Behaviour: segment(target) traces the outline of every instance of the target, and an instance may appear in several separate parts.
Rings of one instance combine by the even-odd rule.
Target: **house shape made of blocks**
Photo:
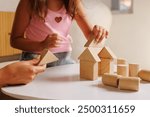
[[[86,48],[83,53],[79,56],[80,64],[80,78],[86,79],[89,80],[96,80],[98,77],[98,62],[100,62],[100,59],[97,54],[95,50],[93,49],[95,48],[89,48],[91,47],[87,48]]]
[[[104,74],[105,73],[114,73],[114,68],[115,70],[114,66],[117,58],[110,48],[106,46],[102,48],[102,49],[98,54],[98,55],[101,60],[98,64],[98,75],[100,76]]]

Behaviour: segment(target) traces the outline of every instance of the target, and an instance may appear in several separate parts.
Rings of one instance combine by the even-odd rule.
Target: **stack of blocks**
[[[114,86],[112,82],[109,82],[109,84],[107,80],[114,80],[113,82],[116,82],[115,87],[117,87],[122,90],[129,90],[138,91],[139,89],[140,82],[140,78],[138,76],[139,69],[139,65],[137,64],[128,64],[125,59],[117,59],[117,71],[116,75],[112,74],[105,74],[102,76],[102,80],[103,84],[111,86]]]
[[[86,79],[89,80],[96,80],[98,77],[99,76],[103,75],[105,73],[113,73],[114,71],[113,72],[114,68],[114,65],[116,57],[109,47],[106,47],[106,46],[101,49],[101,44],[96,42],[95,41],[91,35],[91,39],[87,41],[87,43],[85,45],[86,49],[83,52],[79,57],[80,61],[80,78]],[[101,51],[99,53],[95,50],[97,50],[98,47]]]
[[[99,77],[97,76],[102,76],[102,81],[104,85],[107,85],[119,88],[120,89],[127,90],[131,90],[138,91],[139,89],[140,82],[140,78],[143,80],[150,81],[150,71],[146,70],[143,70],[139,71],[139,65],[137,64],[128,64],[126,60],[121,58],[117,58],[110,48],[105,46],[102,49],[101,48],[99,53],[94,49],[100,47],[100,44],[97,44],[93,38],[89,40],[88,40],[86,44],[85,45],[86,48],[83,53],[79,56],[80,62],[80,78],[86,79],[89,80],[95,80]],[[115,67],[116,65],[116,69],[115,71]]]
[[[96,80],[98,76],[98,63],[100,60],[95,51],[93,48],[86,48],[83,53],[79,56],[80,62],[80,78],[82,78],[90,80]]]

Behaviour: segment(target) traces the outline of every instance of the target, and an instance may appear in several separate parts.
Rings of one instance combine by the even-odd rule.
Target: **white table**
[[[73,64],[71,65],[67,65],[49,68],[43,73],[38,76],[34,81],[26,85],[18,86],[5,87],[1,89],[3,93],[9,96],[20,99],[60,99],[65,100],[69,99],[76,100],[82,100],[86,99],[91,100],[120,100],[125,99],[130,100],[135,100],[150,99],[150,83],[146,82],[142,82],[140,85],[140,89],[138,92],[132,91],[119,90],[119,89],[112,87],[102,85],[101,78],[95,81],[81,80],[80,81],[79,74],[79,65],[77,64]]]

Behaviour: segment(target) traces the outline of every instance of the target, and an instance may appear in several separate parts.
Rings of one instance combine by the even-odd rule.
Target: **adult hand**
[[[36,66],[36,65],[38,61],[38,60],[33,59],[35,60],[23,61],[22,61],[10,64],[1,69],[0,71],[2,78],[0,80],[2,81],[0,81],[3,86],[8,85],[24,84],[26,84],[30,82],[34,79],[37,74],[43,72],[46,68],[46,66]]]
[[[50,35],[49,34],[43,42],[42,40],[42,44],[44,50],[46,48],[49,49],[47,48],[52,48],[60,46],[62,40],[60,36],[59,35],[54,33],[55,34]]]
[[[93,28],[92,32],[94,36],[96,42],[99,43],[103,40],[103,39],[108,37],[108,31],[103,28],[103,27],[97,25],[96,24]]]

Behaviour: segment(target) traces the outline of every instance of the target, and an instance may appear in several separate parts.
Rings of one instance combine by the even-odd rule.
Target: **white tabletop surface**
[[[130,91],[120,90],[117,88],[107,86],[103,85],[100,77],[99,79],[94,81],[84,80],[80,80],[79,75],[79,65],[77,64],[70,64],[72,65],[67,65],[55,67],[48,68],[45,72],[41,74],[32,82],[26,85],[18,86],[5,87],[1,89],[3,93],[12,97],[20,99],[50,99],[75,100],[103,100],[120,100],[124,99],[129,100],[139,100],[150,99],[150,83],[146,82],[141,82],[140,85],[140,90],[136,92],[137,91]]]

